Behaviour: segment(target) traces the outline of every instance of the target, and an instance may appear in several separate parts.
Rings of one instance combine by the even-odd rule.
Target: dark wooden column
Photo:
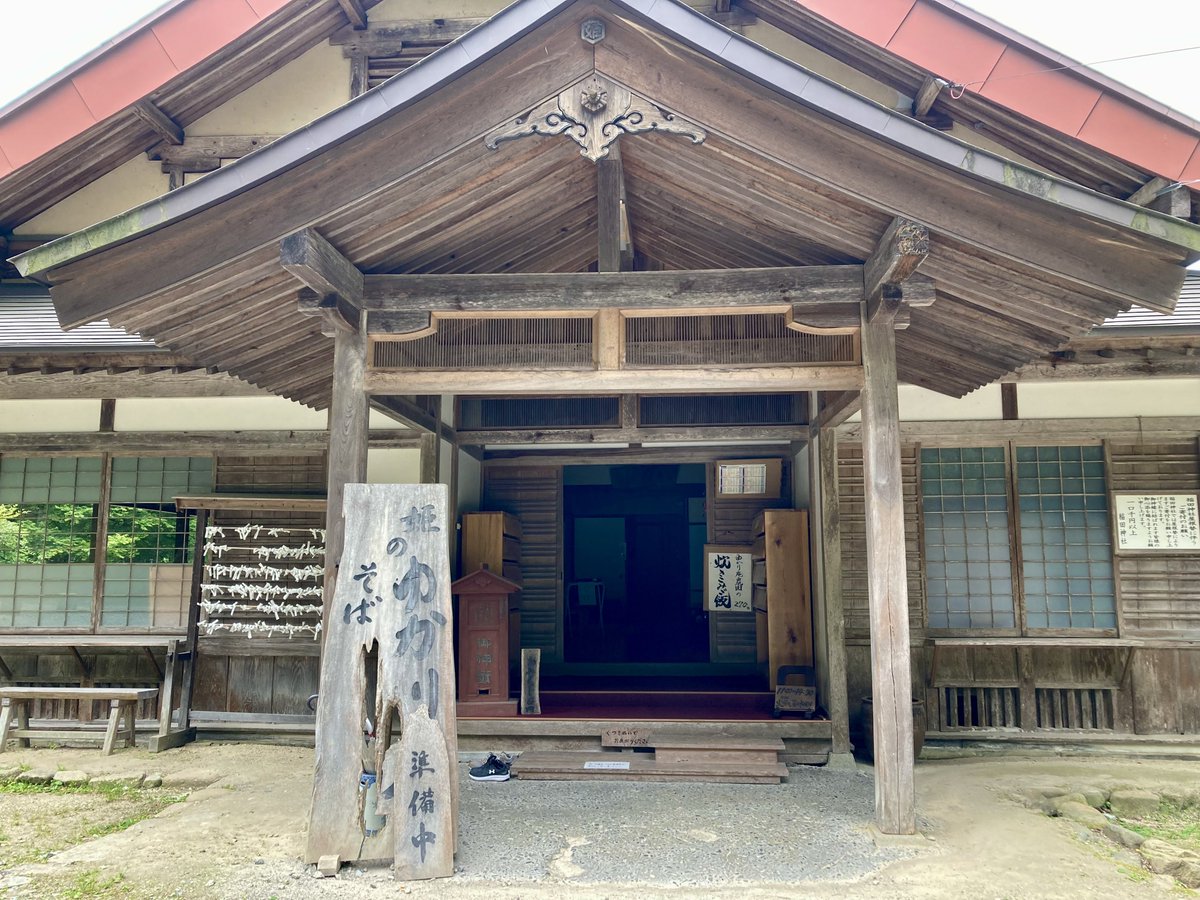
[[[849,754],[852,750],[849,735],[849,709],[848,705],[844,610],[842,586],[841,530],[837,465],[837,433],[835,428],[819,428],[815,447],[810,448],[812,466],[818,486],[822,589],[825,623],[826,656],[828,672],[828,692],[825,701],[832,723],[832,753]]]
[[[326,549],[326,594],[325,617],[329,616],[332,600],[332,591],[344,544],[344,519],[342,510],[345,484],[362,483],[366,481],[368,436],[368,400],[364,388],[364,378],[366,370],[366,342],[360,329],[337,328],[334,337],[334,363],[332,399],[329,411],[329,442],[327,472]]]
[[[929,233],[921,224],[897,217],[885,230],[875,251],[864,264],[864,302],[862,306],[861,344],[864,372],[862,399],[864,484],[866,527],[868,591],[871,643],[876,812],[877,827],[886,834],[910,834],[915,832],[915,807],[912,696],[906,554],[898,410],[895,333],[897,312],[905,305],[916,305],[900,288],[913,274],[929,252]]]
[[[868,320],[865,303],[861,341],[865,380],[862,396],[863,452],[868,588],[871,645],[876,811],[878,829],[889,834],[912,834],[915,830],[915,798],[913,778],[913,730],[906,560],[895,354],[895,338],[892,319],[885,311]]]

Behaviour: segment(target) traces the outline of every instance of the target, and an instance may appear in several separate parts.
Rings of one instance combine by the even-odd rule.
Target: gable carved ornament
[[[581,155],[594,162],[607,156],[610,148],[622,135],[657,131],[689,137],[694,145],[702,143],[706,137],[705,130],[693,122],[611,80],[593,73],[562,92],[487,133],[484,138],[487,149],[496,150],[501,143],[532,135],[564,135],[581,146]]]

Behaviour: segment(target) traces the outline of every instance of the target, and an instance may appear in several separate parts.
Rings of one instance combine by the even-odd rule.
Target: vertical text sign
[[[458,801],[457,754],[454,661],[450,597],[450,560],[446,536],[446,485],[346,485],[346,548],[337,580],[336,628],[359,632],[351,646],[368,648],[377,641],[379,662],[374,720],[378,727],[379,814],[388,815],[397,878],[433,878],[451,875],[454,870],[455,824]],[[387,746],[393,712],[401,718],[401,759]]]

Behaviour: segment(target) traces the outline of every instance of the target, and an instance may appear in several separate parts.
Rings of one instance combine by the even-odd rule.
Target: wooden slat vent
[[[743,395],[731,394],[685,396],[673,395],[640,397],[639,424],[643,427],[710,425],[778,425],[801,424],[806,421],[806,397],[800,393]]]
[[[488,397],[462,397],[459,412],[460,428],[470,430],[495,430],[519,428],[582,427],[617,427],[620,419],[620,401],[618,396],[601,396],[597,397],[516,397],[510,398]]]
[[[374,88],[419,62],[432,53],[446,44],[448,40],[433,40],[431,41],[405,41],[402,49],[395,53],[370,55],[367,59],[367,74],[368,88]]]
[[[941,686],[937,688],[940,704],[940,730],[947,731],[986,728],[1020,728],[1019,699],[1019,689],[1014,686],[970,686]]]
[[[861,641],[869,637],[866,554],[866,528],[862,452],[860,445],[841,445],[839,449],[838,473],[843,579],[843,597],[847,638]],[[901,451],[910,629],[918,632],[923,630],[925,619],[924,581],[921,564],[918,497],[919,493],[918,451],[913,445],[903,445]]]
[[[591,318],[551,318],[547,319],[458,319],[441,321],[435,334],[409,341],[377,341],[371,358],[375,369],[506,369],[525,368],[588,369],[593,367],[593,324]]]
[[[709,365],[796,364],[851,364],[855,362],[854,337],[849,335],[817,335],[790,330],[782,314],[732,314],[705,316],[669,316],[626,319],[625,361],[628,367],[679,367]]]
[[[1036,689],[1037,728],[1043,729],[1086,730],[1113,730],[1115,710],[1114,688],[1078,687],[1064,688],[1046,687]]]
[[[218,493],[257,494],[323,495],[325,491],[326,465],[324,454],[291,455],[268,455],[246,456],[227,454],[218,454],[215,472],[215,485]]]
[[[1117,556],[1115,569],[1124,627],[1129,634],[1193,637],[1200,633],[1200,553],[1184,555],[1163,555]],[[1200,453],[1194,440],[1109,444],[1109,476],[1113,491],[1183,491],[1200,489]]]

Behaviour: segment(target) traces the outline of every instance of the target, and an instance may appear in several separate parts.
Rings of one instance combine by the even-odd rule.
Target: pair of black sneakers
[[[513,758],[507,754],[489,754],[487,760],[481,764],[469,769],[469,777],[476,781],[486,781],[501,782],[509,780]]]

